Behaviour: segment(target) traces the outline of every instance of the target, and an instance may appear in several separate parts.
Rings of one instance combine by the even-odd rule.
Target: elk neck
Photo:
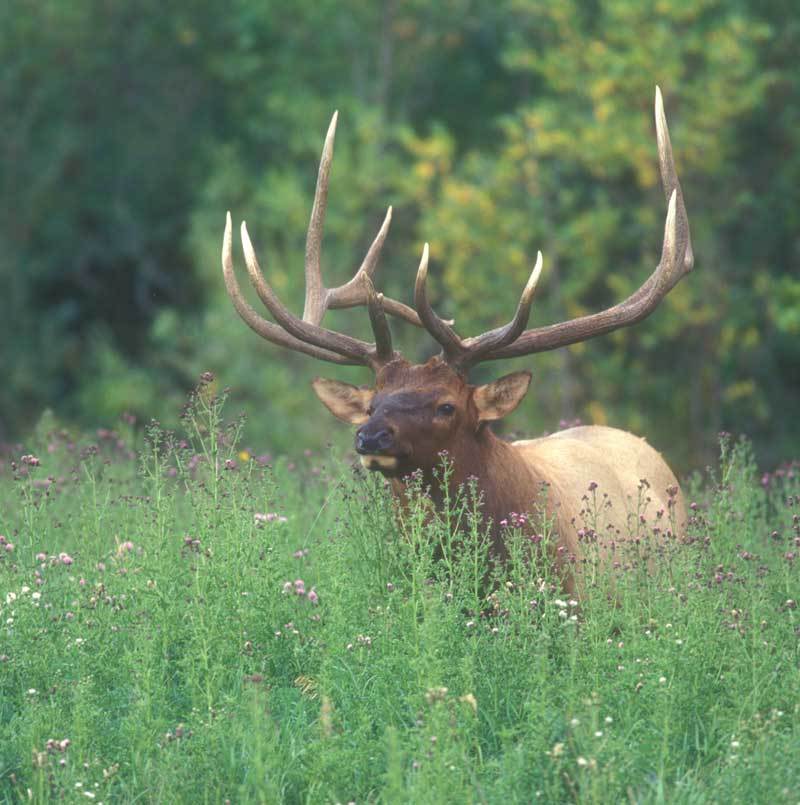
[[[447,459],[451,466],[447,490],[443,489],[437,473],[430,470],[423,470],[423,482],[437,508],[442,509],[446,496],[453,500],[461,487],[474,478],[482,497],[482,510],[485,521],[491,521],[492,556],[502,560],[508,556],[501,534],[500,521],[506,519],[511,512],[527,513],[533,509],[536,496],[544,480],[524,460],[518,451],[510,444],[498,438],[485,424],[473,438],[448,452]],[[393,493],[401,500],[405,500],[406,483],[398,478],[392,478]]]

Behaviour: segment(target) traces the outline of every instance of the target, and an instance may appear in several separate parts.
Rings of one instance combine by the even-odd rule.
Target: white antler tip
[[[246,222],[242,220],[241,229],[241,239],[246,258],[249,262],[251,258],[255,256],[255,253],[248,232]]]
[[[543,256],[540,250],[537,253],[537,257],[535,265],[533,270],[532,275],[534,282],[538,281],[540,275],[543,267]]]
[[[424,245],[418,271],[418,281],[424,282],[427,276],[429,255],[429,246],[427,242]]]

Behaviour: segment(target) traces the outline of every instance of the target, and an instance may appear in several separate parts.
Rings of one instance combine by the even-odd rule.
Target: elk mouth
[[[390,473],[396,470],[399,464],[399,457],[382,454],[360,454],[360,460],[363,467],[371,471],[381,471],[385,473]]]
[[[411,463],[412,451],[398,444],[393,451],[359,452],[359,457],[362,467],[369,471],[382,473],[385,477],[401,477],[411,472],[414,468]]]

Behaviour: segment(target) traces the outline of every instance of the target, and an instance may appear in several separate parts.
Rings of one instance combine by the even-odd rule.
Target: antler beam
[[[321,250],[329,183],[338,113],[334,113],[327,132],[320,162],[314,200],[307,233],[305,257],[305,303],[302,319],[295,316],[281,302],[262,274],[244,222],[241,229],[242,242],[250,279],[259,297],[276,320],[278,325],[261,317],[246,301],[237,282],[233,267],[230,212],[227,217],[222,252],[223,274],[227,291],[242,319],[263,338],[279,345],[324,360],[340,364],[367,365],[374,368],[393,358],[385,313],[401,318],[417,326],[422,326],[419,316],[412,308],[393,299],[376,296],[371,282],[391,223],[392,211],[390,206],[380,228],[355,275],[346,284],[333,288],[325,287],[321,272]],[[328,309],[341,309],[366,305],[370,311],[370,320],[380,328],[373,344],[323,328],[320,323]]]
[[[441,344],[446,361],[463,372],[480,361],[510,358],[546,351],[593,338],[620,328],[629,326],[648,316],[683,276],[692,270],[694,263],[687,212],[674,163],[668,128],[660,89],[656,86],[655,101],[655,117],[661,178],[668,204],[661,258],[655,270],[639,289],[622,302],[603,311],[556,324],[525,330],[533,295],[541,269],[541,253],[523,293],[514,319],[507,325],[479,336],[463,340],[433,312],[428,302],[425,290],[427,274],[428,251],[425,245],[416,283],[415,302],[421,320],[430,333]]]

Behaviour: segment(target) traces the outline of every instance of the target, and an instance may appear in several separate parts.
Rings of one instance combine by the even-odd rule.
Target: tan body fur
[[[544,438],[514,442],[513,446],[534,474],[547,480],[557,542],[570,557],[582,558],[583,550],[578,534],[580,529],[596,527],[600,556],[608,560],[609,544],[640,535],[647,540],[653,537],[653,528],[675,531],[684,527],[687,519],[685,503],[676,478],[660,454],[642,438],[622,430],[601,426],[584,426],[563,431]],[[567,579],[567,588],[574,589],[573,579]],[[589,491],[591,483],[598,484],[594,494]],[[650,487],[640,487],[643,479]],[[641,524],[640,515],[647,521]]]

